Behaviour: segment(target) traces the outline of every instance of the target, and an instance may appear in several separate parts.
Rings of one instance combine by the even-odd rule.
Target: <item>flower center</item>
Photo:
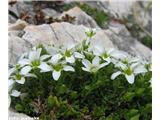
[[[110,55],[106,53],[103,53],[102,56],[102,58],[106,58],[110,57]]]
[[[124,73],[128,75],[130,75],[134,72],[133,71],[130,67],[128,69],[124,70]]]
[[[35,60],[31,62],[32,67],[36,67],[40,65],[40,60]]]
[[[70,57],[71,55],[71,51],[70,50],[66,50],[64,55],[67,57]]]
[[[52,65],[53,69],[57,71],[61,71],[63,68],[62,64],[55,64],[57,65]]]
[[[94,73],[98,71],[98,67],[96,66],[91,66],[90,71]]]
[[[15,78],[17,79],[15,80],[21,80],[21,76],[22,77],[20,74],[16,74]]]

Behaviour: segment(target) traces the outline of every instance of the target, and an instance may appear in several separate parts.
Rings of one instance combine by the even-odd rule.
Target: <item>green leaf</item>
[[[48,98],[48,105],[50,108],[53,107],[59,107],[60,105],[60,104],[56,96],[53,97],[51,94]]]
[[[125,95],[123,97],[124,100],[127,101],[131,101],[132,99],[135,95],[135,93],[133,92],[129,92],[125,93]]]
[[[22,105],[20,104],[16,104],[16,106],[15,107],[16,111],[20,112],[24,110]]]
[[[138,114],[136,115],[129,120],[139,120],[140,114]]]

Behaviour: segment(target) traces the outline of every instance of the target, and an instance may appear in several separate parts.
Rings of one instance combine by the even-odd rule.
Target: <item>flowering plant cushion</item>
[[[109,49],[96,45],[94,47],[90,47],[90,42],[96,33],[96,30],[86,30],[86,39],[76,45],[70,45],[70,47],[49,45],[37,45],[30,51],[22,55],[17,63],[13,68],[9,69],[9,106],[19,112],[24,113],[32,117],[39,117],[44,120],[84,120],[136,120],[140,119],[151,120],[151,79],[152,75],[151,70],[151,63],[139,57],[135,57],[116,49]]]

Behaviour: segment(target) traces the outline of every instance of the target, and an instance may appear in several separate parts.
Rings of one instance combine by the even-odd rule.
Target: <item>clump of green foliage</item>
[[[15,68],[10,75],[9,79],[15,82],[10,89],[9,94],[11,94],[11,107],[18,112],[24,113],[32,117],[38,117],[42,120],[150,120],[152,113],[152,108],[151,85],[150,81],[152,76],[150,69],[150,64],[145,64],[146,72],[138,74],[134,77],[135,82],[131,84],[128,83],[126,75],[130,76],[133,71],[130,66],[130,61],[118,59],[117,60],[116,64],[115,63],[115,59],[111,55],[106,52],[98,57],[94,52],[89,51],[90,42],[95,33],[96,32],[92,31],[85,34],[89,37],[80,44],[82,45],[80,48],[76,46],[77,50],[81,55],[79,53],[79,58],[76,58],[74,62],[69,59],[69,61],[67,57],[72,57],[72,53],[70,49],[62,52],[58,52],[64,56],[60,57],[58,61],[54,65],[56,57],[52,58],[48,49],[50,46],[46,47],[42,45],[37,46],[29,55],[29,58],[33,60],[32,55],[37,55],[37,53],[44,58],[44,54],[46,58],[41,61],[37,61],[38,59],[24,65],[24,60],[26,61],[26,54],[20,59],[23,60],[23,66],[21,61],[18,63]],[[124,65],[129,66],[129,69],[125,69],[124,73],[127,74],[122,74],[112,80],[111,78],[116,71],[120,69],[117,65],[120,60]],[[70,66],[68,71],[61,71],[61,77],[60,75],[57,80],[57,73],[55,76],[54,72],[59,70],[63,68],[66,64]],[[97,58],[102,59],[98,66],[94,66]],[[47,71],[44,72],[49,66],[55,70],[53,72]],[[87,60],[92,62],[94,64],[88,67],[84,68],[88,64]],[[20,96],[18,92],[13,95],[13,89],[21,92]],[[112,59],[114,62],[109,62],[108,59]],[[63,67],[64,61],[68,61],[64,66]],[[53,60],[52,64],[47,61]],[[28,71],[29,66],[26,65],[30,65],[31,69]],[[102,65],[103,63],[103,67],[98,67]],[[41,66],[41,62],[44,64]],[[24,81],[23,77],[25,78],[25,83]],[[135,62],[136,60],[131,59]],[[44,65],[48,65],[47,67]],[[26,71],[28,72],[26,75]]]

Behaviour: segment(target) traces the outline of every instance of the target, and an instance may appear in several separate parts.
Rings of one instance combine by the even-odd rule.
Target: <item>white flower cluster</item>
[[[37,77],[34,73],[34,69],[40,69],[40,72],[51,72],[52,74],[53,80],[57,80],[60,78],[62,70],[63,71],[68,71],[75,72],[74,66],[76,65],[76,60],[79,60],[82,64],[83,65],[82,70],[85,71],[92,73],[95,73],[100,69],[110,64],[110,63],[114,64],[118,71],[112,74],[111,79],[115,79],[118,75],[123,74],[127,80],[130,84],[134,83],[135,77],[137,74],[144,73],[151,70],[151,66],[150,63],[144,62],[144,59],[142,62],[142,59],[133,57],[126,53],[115,49],[107,49],[100,46],[94,46],[90,47],[90,43],[92,40],[92,38],[95,34],[95,30],[87,30],[86,32],[87,38],[81,43],[77,45],[70,47],[60,47],[48,46],[44,45],[45,50],[46,48],[47,54],[42,54],[42,48],[37,48],[35,47],[28,53],[23,54],[15,67],[11,68],[9,71],[9,95],[17,97],[19,97],[21,93],[19,91],[15,90],[12,89],[12,86],[16,83],[20,84],[24,84],[27,77]],[[90,59],[89,58],[88,60],[89,56],[91,56]]]

